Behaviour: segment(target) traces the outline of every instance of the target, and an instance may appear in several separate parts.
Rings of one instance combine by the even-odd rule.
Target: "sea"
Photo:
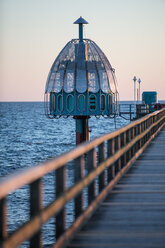
[[[33,167],[52,159],[59,155],[72,149],[76,146],[75,141],[75,120],[71,117],[66,119],[62,118],[56,119],[48,119],[45,115],[43,102],[0,102],[0,180],[3,180],[6,176],[29,167]],[[7,199],[7,204],[8,230],[9,234],[13,232],[29,219],[29,214],[29,189],[26,185],[12,193],[10,193]],[[99,118],[91,117],[89,120],[89,125],[91,130],[90,137],[91,140],[104,134],[109,133],[130,123],[129,118],[124,119],[118,116],[115,118]],[[44,206],[48,205],[54,197],[54,174],[51,173],[44,178],[43,179],[43,201]],[[51,218],[42,228],[44,247],[49,248],[55,240],[54,234],[55,224],[55,219]],[[73,209],[73,201],[66,206],[67,216],[67,226],[71,225],[74,219],[72,211]],[[72,164],[68,169],[68,188],[73,182]],[[29,242],[25,242],[20,247],[24,248],[29,247]],[[122,102],[126,104],[133,102]]]

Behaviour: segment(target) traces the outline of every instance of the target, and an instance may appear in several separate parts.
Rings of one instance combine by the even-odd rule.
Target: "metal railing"
[[[94,140],[89,143],[85,143],[47,163],[28,169],[11,176],[7,176],[0,184],[0,246],[6,248],[17,247],[26,240],[30,240],[30,247],[33,248],[43,247],[41,227],[45,223],[52,217],[56,218],[56,225],[55,230],[56,234],[56,243],[51,247],[64,247],[69,241],[75,233],[88,219],[98,206],[100,202],[104,199],[110,190],[131,165],[134,160],[138,157],[165,123],[165,109],[162,109],[146,116],[112,133],[107,134]],[[7,223],[7,207],[6,200],[10,193],[25,185],[29,185],[30,191],[29,203],[30,207],[30,216],[28,221],[12,233],[8,234]],[[49,173],[55,171],[55,178],[56,196],[51,203],[44,207],[42,197],[43,191],[42,178]],[[73,215],[75,216],[75,220],[71,226],[67,229],[65,220],[66,216],[65,207],[67,203],[72,200],[74,201]],[[74,183],[72,187],[66,189],[66,172],[66,166],[70,161],[74,161]],[[87,188],[87,205],[84,210],[84,189]],[[98,186],[98,192],[95,191]],[[86,167],[87,173],[85,172]]]
[[[127,120],[134,120],[142,117],[157,110],[159,110],[165,107],[165,104],[159,104],[161,103],[155,104],[146,104],[140,103],[142,104],[135,103],[137,104],[130,103],[132,104],[124,103],[120,103],[119,106],[119,116]]]
[[[130,121],[134,119],[136,116],[136,105],[134,104],[129,104],[123,103],[121,104],[120,102],[119,107],[119,116],[127,120],[131,120]]]

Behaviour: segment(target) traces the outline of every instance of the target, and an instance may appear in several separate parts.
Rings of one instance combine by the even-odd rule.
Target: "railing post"
[[[121,147],[125,147],[126,145],[126,132],[124,132],[121,137]],[[121,168],[123,168],[126,164],[126,153],[124,153],[121,159]]]
[[[115,152],[116,152],[120,149],[121,145],[120,135],[116,137],[115,138]],[[121,167],[121,158],[119,158],[115,163],[115,175],[120,171]]]
[[[148,129],[149,118],[148,120],[147,118],[146,123],[146,129]],[[146,137],[146,141],[147,143],[148,139],[149,134],[147,132]]]
[[[66,174],[66,168],[64,167],[62,167],[56,170],[56,199],[61,195],[63,194],[65,190]],[[56,239],[57,239],[64,233],[65,229],[65,223],[66,225],[65,216],[65,209],[63,209],[57,214],[56,219]]]
[[[150,117],[149,120],[149,128],[152,124],[152,117]],[[149,133],[149,139],[152,134],[152,130],[150,130]]]
[[[149,117],[147,124],[147,130],[150,126],[150,119]],[[147,137],[148,140],[150,136],[150,132],[149,130]]]
[[[142,141],[140,139],[138,142],[138,151],[140,149],[142,145]],[[141,133],[141,124],[139,124],[138,127],[138,135],[142,134]]]
[[[30,184],[30,219],[34,217],[40,213],[42,209],[42,184],[41,179],[39,179]],[[40,229],[38,232],[34,234],[34,235],[30,240],[30,248],[41,248],[42,246],[42,234]]]
[[[109,141],[108,139],[107,156],[108,158],[112,156],[113,156],[113,155],[115,152],[115,144],[114,139],[110,139]],[[108,182],[109,182],[113,179],[115,175],[114,168],[114,164],[112,165],[108,168]]]
[[[127,130],[126,133],[126,144],[128,144],[129,143],[131,139],[131,135],[130,130]],[[127,154],[127,160],[126,158],[127,162],[131,159],[131,149],[129,149],[126,154]]]
[[[141,132],[144,132],[144,120],[141,124]],[[142,145],[141,146],[145,145],[144,144],[144,136],[142,139]]]
[[[83,177],[84,171],[84,158],[85,157],[81,156],[76,159],[75,158],[74,171],[74,182],[75,184],[80,181]],[[74,200],[75,208],[75,220],[78,216],[79,217],[83,210],[83,192],[80,193],[80,194],[76,196]]]
[[[6,202],[6,198],[4,198],[0,200],[0,246],[1,248],[1,244],[3,248],[3,245],[1,243],[2,242],[6,239],[8,235],[7,234],[7,211]]]
[[[136,129],[135,136],[138,136],[138,125],[134,128]],[[138,150],[138,142],[136,142],[135,149],[135,154]]]
[[[131,130],[131,140],[133,140],[135,136],[135,133],[134,126]],[[133,157],[135,153],[135,146],[134,144],[131,150],[131,157]]]
[[[121,146],[121,136],[119,134],[118,139],[118,150],[120,150]],[[121,168],[121,156],[118,161],[118,169],[120,172]]]
[[[155,116],[153,116],[152,121],[153,125],[155,121]],[[152,134],[154,134],[154,131],[155,127],[153,127],[152,130]]]
[[[104,142],[102,143],[98,146],[98,162],[99,164],[105,160],[105,147]],[[99,176],[99,192],[101,192],[105,186],[105,171],[103,171]]]
[[[89,151],[87,155],[87,162],[88,174],[96,168],[96,153],[95,149],[93,149]],[[95,199],[96,195],[96,183],[94,180],[88,187],[88,204],[89,206],[91,202]]]
[[[144,145],[146,143],[147,139],[147,133],[144,137]],[[144,132],[146,129],[146,125],[147,127],[146,121],[144,121]]]

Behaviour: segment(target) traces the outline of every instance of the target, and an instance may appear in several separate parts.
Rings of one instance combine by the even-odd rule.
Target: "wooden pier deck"
[[[108,195],[104,202],[101,203],[98,209],[88,222],[77,234],[68,247],[71,248],[77,247],[78,248],[88,248],[92,247],[101,248],[107,247],[112,248],[131,248],[135,247],[146,248],[165,248],[165,127],[164,127],[140,157],[136,161],[130,169]]]

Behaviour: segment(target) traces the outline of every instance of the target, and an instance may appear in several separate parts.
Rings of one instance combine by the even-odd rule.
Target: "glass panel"
[[[81,110],[81,112],[85,110],[85,96],[83,95],[79,95],[78,98],[78,108],[80,112]]]
[[[68,93],[73,91],[74,89],[74,73],[70,71],[70,73],[68,69],[65,76],[64,87],[64,91]]]
[[[66,45],[61,51],[53,64],[52,67],[53,70],[56,71],[60,69],[65,67],[65,64],[68,63],[64,61],[68,60],[68,55],[72,57],[73,56],[74,46],[71,42],[68,42]]]
[[[99,60],[100,62],[100,57],[98,53],[92,43],[89,43],[88,46],[88,51],[90,55],[90,61],[93,61],[97,63]]]
[[[105,71],[101,71],[99,72],[100,74],[100,78],[101,86],[101,90],[105,93],[106,93],[110,90],[109,85],[108,79],[107,75]]]
[[[73,106],[74,108],[73,103],[73,96],[72,95],[68,95],[67,98],[67,108],[69,112],[73,111]]]
[[[53,87],[53,91],[56,92],[60,92],[62,88],[62,85],[64,72],[65,71],[61,70],[60,71],[56,73],[55,80]]]
[[[110,89],[115,93],[117,90],[116,86],[115,75],[113,71],[112,67],[107,58],[100,48],[95,44],[97,43],[92,42],[92,43],[96,50],[99,55],[99,56],[101,60],[104,65],[104,67],[106,71],[108,78],[108,82],[109,80],[108,84],[110,84],[109,87],[109,88],[107,91],[107,86],[105,89],[106,91],[103,92],[108,92],[109,89]]]
[[[101,111],[104,111],[105,109],[105,95],[101,95],[101,106],[100,107]]]
[[[117,90],[117,88],[115,80],[115,75],[113,71],[113,69],[108,68],[107,71],[108,76],[109,80],[110,88],[113,93],[115,93]]]
[[[78,53],[76,57],[77,65],[76,82],[76,90],[80,93],[85,93],[83,92],[87,91],[87,80],[86,69],[85,52],[85,44],[81,42],[80,42],[77,50]]]
[[[55,72],[54,72],[50,73],[50,74],[46,88],[46,92],[52,92],[53,90],[53,86],[55,79]]]
[[[69,61],[67,65],[67,70],[70,70],[70,72],[74,72],[75,70],[75,61]]]
[[[109,94],[108,97],[108,113],[109,111],[112,112],[112,95]]]
[[[99,91],[99,86],[97,73],[93,72],[89,72],[88,75],[88,87],[89,91],[94,92],[95,93]]]
[[[85,65],[84,63],[84,68],[80,69],[77,69],[76,84],[76,90],[80,93],[85,93],[83,92],[87,91],[87,83],[86,74]]]
[[[62,95],[59,95],[58,98],[58,110],[61,111],[63,110],[63,99]]]
[[[52,107],[54,113],[55,110],[55,96],[53,92],[52,101]]]
[[[55,109],[55,97],[54,93],[50,93],[50,111],[53,111],[54,113]]]

